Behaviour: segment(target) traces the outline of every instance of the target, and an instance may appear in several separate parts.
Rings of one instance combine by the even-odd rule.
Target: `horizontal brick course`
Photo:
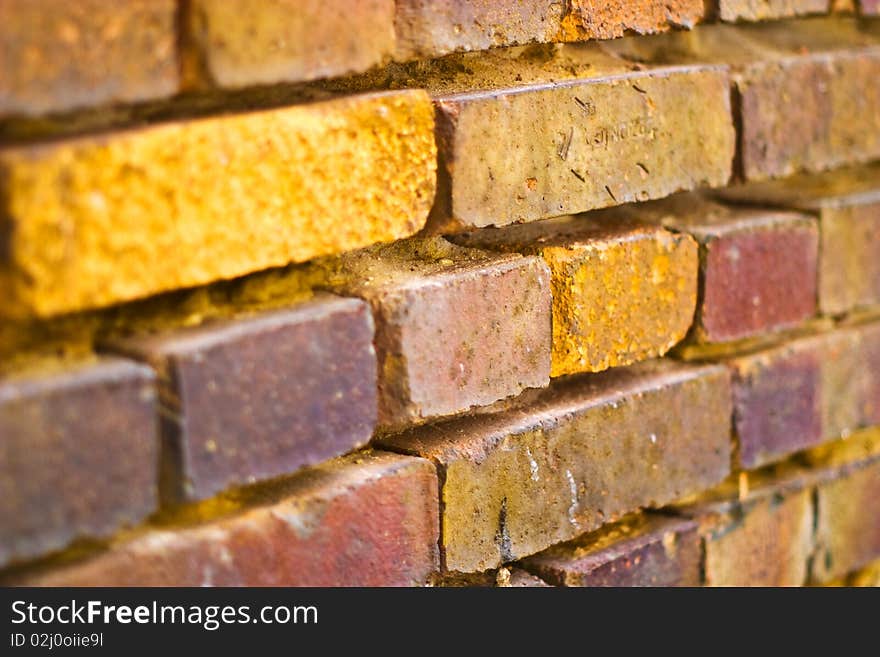
[[[374,311],[380,378],[380,423],[386,427],[399,427],[433,417],[453,414],[519,394],[523,389],[544,387],[549,383],[551,332],[549,268],[538,258],[495,254],[455,246],[439,238],[409,241],[363,250],[328,264],[327,285],[341,294],[358,296],[369,302]]]
[[[0,98],[0,118],[11,115],[32,116],[62,112],[82,107],[106,104],[141,101],[172,96],[179,88],[175,24],[176,0],[127,0],[123,2],[107,2],[103,0],[40,0],[1,0],[0,5]]]
[[[551,269],[553,294],[553,347],[552,376],[583,372],[594,372],[662,355],[685,336],[692,322],[697,292],[697,248],[693,239],[631,220],[625,213],[609,210],[584,217],[566,217],[496,230],[475,231],[457,238],[460,242],[498,250],[540,255]]]
[[[17,316],[44,316],[102,306],[168,290],[234,277],[257,270],[407,236],[421,229],[433,197],[436,167],[432,109],[423,92],[407,91],[357,96],[281,109],[180,122],[35,146],[14,147],[0,151],[0,170],[3,182],[0,231],[7,239],[0,260],[0,290],[8,301],[0,313]]]
[[[373,452],[334,461],[309,471],[284,486],[283,491],[274,498],[211,521],[187,527],[148,529],[133,538],[116,542],[105,551],[89,559],[53,570],[32,572],[5,579],[6,585],[59,586],[402,586],[423,584],[437,566],[437,483],[435,469],[425,460]]]
[[[836,316],[858,308],[880,304],[880,167],[870,166],[853,169],[844,169],[813,176],[801,175],[786,179],[730,188],[718,192],[723,197],[739,203],[764,204],[798,209],[818,215],[821,236],[818,297],[821,312]]]
[[[586,587],[605,586],[699,586],[701,582],[701,545],[696,521],[658,515],[634,518],[616,523],[563,545],[553,547],[540,554],[525,560],[525,566],[554,585]]]
[[[377,415],[376,370],[372,316],[364,301],[320,295],[291,307],[236,319],[217,320],[203,325],[108,341],[104,347],[144,360],[159,371],[163,406],[163,435],[167,446],[163,464],[163,493],[172,501],[204,499],[226,488],[286,474],[365,445],[373,432]]]
[[[45,366],[38,370],[0,379],[0,536],[0,566],[63,548],[74,539],[105,537],[121,527],[137,523],[158,508],[157,469],[159,446],[157,404],[154,376],[148,368],[122,359],[104,358],[93,361]]]
[[[447,570],[474,572],[538,552],[555,543],[565,541],[641,507],[662,505],[721,481],[729,471],[730,390],[726,371],[718,367],[687,367],[661,362],[614,370],[597,376],[561,381],[539,395],[533,403],[489,416],[467,418],[382,438],[381,444],[434,460],[441,470],[443,510],[442,547]]]

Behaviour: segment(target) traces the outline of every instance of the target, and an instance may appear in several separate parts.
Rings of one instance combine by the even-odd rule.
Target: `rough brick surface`
[[[880,304],[880,168],[872,166],[863,168],[839,170],[815,176],[798,176],[784,180],[759,183],[727,189],[720,192],[724,197],[742,203],[759,203],[795,208],[814,213],[819,219],[821,237],[818,298],[821,312],[832,315],[841,314],[856,308]]]
[[[184,528],[149,530],[125,542],[118,542],[94,558],[52,571],[26,574],[6,583],[42,586],[399,586],[423,584],[437,566],[437,481],[434,466],[423,460],[375,452],[330,462],[295,479],[275,499],[219,519]]]
[[[174,0],[131,0],[109,3],[103,0],[40,0],[1,0],[0,5],[0,99],[0,115],[38,115],[92,105],[138,101],[169,96],[178,90]]]
[[[2,314],[42,316],[95,307],[223,278],[410,235],[421,228],[434,194],[435,160],[432,108],[424,92],[404,91],[345,98],[282,109],[174,123],[118,133],[0,151],[3,205],[0,209],[0,234],[8,234],[0,261],[0,290],[6,300]]]
[[[703,0],[675,0],[664,2],[656,0],[614,0],[598,3],[587,0],[571,0],[563,4],[564,8],[561,23],[560,39],[566,41],[578,41],[590,39],[606,39],[620,37],[626,33],[649,34],[665,31],[674,27],[681,28],[691,28],[704,17],[705,8]]]
[[[770,463],[792,453],[851,433],[860,427],[880,423],[880,324],[841,330],[792,341],[777,347],[734,358],[727,362],[733,373],[734,425],[738,443],[738,459],[742,467],[749,469]]]
[[[686,193],[661,201],[634,206],[631,210],[633,214],[693,236],[700,244],[700,261],[701,297],[697,312],[694,339],[700,342],[722,342],[742,339],[796,326],[816,313],[817,260],[819,238],[815,220],[807,215],[766,210],[736,209],[711,202],[700,196]]]
[[[598,49],[567,47],[548,55],[549,61],[524,55],[512,60],[501,54],[481,62],[466,60],[461,65],[475,74],[458,78],[425,81],[437,104],[438,138],[441,150],[438,200],[429,223],[432,230],[450,232],[461,229],[522,222],[664,196],[676,191],[706,185],[723,186],[730,177],[735,138],[729,100],[729,82],[725,71],[716,67],[650,68],[638,71]]]
[[[646,516],[622,521],[563,545],[554,547],[525,561],[525,566],[553,585],[589,587],[602,586],[699,586],[701,582],[701,546],[697,523],[686,519],[659,516]]]
[[[441,545],[447,569],[474,573],[540,551],[557,542],[568,540],[641,507],[662,505],[723,480],[729,470],[730,392],[727,373],[718,366],[688,367],[661,362],[610,371],[600,376],[561,381],[539,395],[533,403],[489,416],[465,418],[380,439],[384,444],[434,460],[442,471],[443,532]]]
[[[352,3],[328,2],[316,0],[192,0],[188,4],[187,25],[189,46],[194,50],[184,53],[189,65],[201,69],[196,72],[217,85],[235,87],[282,82],[293,82],[360,72],[381,63],[390,56],[394,48],[394,0],[361,0]]]
[[[625,213],[611,210],[589,217],[566,217],[490,231],[479,231],[461,236],[460,242],[495,249],[540,255],[551,268],[553,294],[553,349],[552,376],[589,371],[595,372],[663,354],[686,335],[693,319],[697,288],[697,247],[691,238],[630,220]]]
[[[493,254],[455,246],[440,238],[407,241],[360,251],[332,262],[335,269],[330,275],[331,287],[341,293],[362,297],[373,306],[377,334],[376,341],[380,375],[380,423],[385,426],[401,426],[427,418],[452,414],[513,396],[528,388],[544,387],[549,383],[551,332],[551,295],[549,270],[540,258]]]
[[[700,39],[684,34],[664,35],[648,40],[624,40],[607,48],[641,61],[677,62],[682,64],[713,63],[730,65],[736,89],[736,106],[740,127],[740,173],[746,180],[761,180],[789,175],[802,171],[819,171],[880,158],[880,87],[874,83],[880,71],[880,41],[852,20],[837,18],[808,21],[774,22],[747,27],[723,25],[707,26],[701,30]]]
[[[824,581],[847,574],[869,564],[873,560],[880,558],[880,518],[875,507],[880,496],[880,461],[847,473],[835,480],[819,486],[817,494],[817,551],[812,574],[817,581]]]
[[[373,345],[373,321],[368,307],[363,301],[320,295],[295,307],[260,314],[250,318],[222,320],[201,326],[113,341],[107,347],[147,361],[159,371],[164,409],[163,432],[168,449],[163,475],[163,493],[173,500],[205,498],[225,488],[285,474],[356,448],[368,442],[376,422],[376,363]]]
[[[106,537],[121,526],[137,523],[157,507],[158,417],[154,376],[148,368],[121,359],[109,358],[85,363],[66,365],[0,380],[0,535],[0,566],[61,548],[75,538]]]
[[[805,15],[827,13],[830,8],[830,0],[718,0],[718,13],[722,21],[755,21],[770,20]]]

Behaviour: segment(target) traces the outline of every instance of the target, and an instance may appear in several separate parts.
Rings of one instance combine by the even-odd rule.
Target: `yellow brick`
[[[433,109],[424,91],[406,91],[358,96],[281,109],[167,124],[131,131],[0,151],[0,295],[4,300],[0,314],[13,317],[45,316],[97,307],[356,248],[411,235],[423,227],[435,190],[436,150],[433,134]]]
[[[581,217],[566,217],[464,236],[456,240],[465,244],[542,256],[551,269],[553,342],[551,377],[581,372],[596,372],[662,355],[685,336],[692,322],[696,301],[698,256],[696,243],[690,236],[672,233],[657,227],[641,225],[626,218],[627,209],[612,209]]]

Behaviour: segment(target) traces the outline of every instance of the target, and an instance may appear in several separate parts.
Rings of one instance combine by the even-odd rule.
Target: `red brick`
[[[186,59],[188,75],[196,75],[201,81],[229,87],[301,81],[361,72],[390,58],[394,48],[394,0],[363,0],[347,3],[310,0],[189,0],[186,4],[187,46],[183,54]]]
[[[170,96],[178,90],[175,20],[176,4],[175,0],[127,0],[123,2],[108,2],[104,0],[0,0],[0,108],[0,115],[36,115],[65,111],[80,107],[102,104],[140,101]]]
[[[858,8],[860,14],[868,16],[875,16],[880,15],[880,0],[858,0]]]
[[[835,480],[820,485],[817,490],[817,550],[812,572],[814,579],[821,582],[842,576],[868,565],[872,561],[880,557],[880,515],[877,511],[877,502],[880,497],[880,464],[875,457],[861,467],[854,467]]]
[[[171,501],[204,499],[226,488],[278,476],[354,449],[368,442],[376,421],[376,368],[372,317],[364,301],[321,295],[295,306],[242,318],[213,321],[199,326],[142,335],[108,342],[108,348],[145,360],[159,372],[163,409],[163,435],[167,447],[163,465],[163,492]]]
[[[789,207],[813,213],[818,217],[821,235],[818,296],[821,311],[826,314],[837,315],[859,308],[880,304],[880,167],[870,166],[854,169],[844,169],[818,175],[801,175],[783,180],[752,184],[719,191],[725,198],[741,203],[770,204],[779,207]]]
[[[535,553],[561,541],[568,540],[642,507],[659,506],[696,492],[723,479],[729,471],[730,427],[730,388],[726,370],[718,366],[688,367],[664,361],[610,370],[598,376],[563,379],[514,408],[491,415],[471,417],[380,438],[380,442],[395,449],[430,458],[439,466],[443,483],[443,532],[441,544],[447,570],[478,572]]]
[[[62,548],[76,538],[104,537],[123,526],[137,523],[157,508],[158,417],[154,376],[148,368],[121,359],[108,358],[74,364],[58,364],[0,379],[0,535],[0,565],[33,557]]]
[[[332,262],[331,287],[337,292],[361,297],[372,305],[376,326],[376,342],[380,376],[379,419],[384,427],[402,426],[428,418],[453,414],[518,394],[527,388],[545,387],[550,381],[551,295],[549,270],[540,258],[493,254],[459,247],[439,238],[398,242],[353,253]]]
[[[633,206],[633,214],[694,236],[700,246],[700,278],[702,294],[697,311],[695,340],[701,342],[726,342],[755,336],[796,326],[816,314],[818,235],[815,219],[807,215],[768,210],[738,209],[714,203],[701,196],[685,193],[661,201]]]
[[[554,585],[586,587],[605,586],[699,586],[701,582],[701,544],[696,522],[679,518],[659,516],[640,516],[613,524],[561,546],[556,546],[524,561],[526,567]]]
[[[7,578],[6,584],[47,586],[403,586],[423,584],[437,567],[437,481],[435,468],[424,460],[378,452],[368,452],[325,463],[284,483],[267,499],[267,492],[228,501],[234,507],[256,502],[258,506],[237,510],[219,518],[186,526],[148,529],[133,538],[117,541],[95,557],[58,568],[31,572]]]
[[[869,324],[799,339],[783,345],[727,360],[733,376],[734,426],[737,438],[739,464],[746,469],[762,466],[795,452],[847,435],[859,428],[880,422],[880,325]]]

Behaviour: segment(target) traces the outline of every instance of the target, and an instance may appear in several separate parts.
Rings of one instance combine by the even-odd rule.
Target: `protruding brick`
[[[454,52],[484,50],[495,47],[563,41],[580,41],[621,37],[626,31],[644,34],[664,31],[676,27],[690,27],[703,18],[705,8],[702,0],[675,0],[667,3],[656,0],[621,1],[597,3],[578,0],[559,2],[544,0],[398,0],[396,23],[399,59],[430,58]]]
[[[696,316],[694,340],[698,342],[725,342],[743,339],[796,326],[816,314],[817,259],[819,238],[815,220],[808,215],[759,209],[738,209],[712,202],[699,194],[683,194],[659,201],[634,206],[631,211],[634,216],[689,234],[700,244],[700,277],[702,293]]]
[[[5,302],[0,313],[15,316],[50,315],[101,306],[355,248],[410,235],[421,228],[432,201],[436,170],[432,107],[423,91],[402,91],[350,97],[282,109],[180,122],[123,132],[0,151],[0,234],[6,237],[0,258],[0,290]]]
[[[851,433],[858,428],[880,423],[880,325],[874,324],[840,330],[791,341],[785,344],[731,359],[727,363],[733,373],[734,424],[738,445],[738,461],[746,470],[761,466],[793,453]]]
[[[660,35],[645,40],[625,39],[606,47],[640,61],[688,64],[720,63],[730,65],[736,91],[736,109],[740,125],[740,175],[749,181],[787,176],[802,171],[820,171],[845,165],[866,162],[880,157],[880,86],[874,84],[880,72],[880,40],[849,18],[824,19],[765,23],[747,27],[724,25],[702,26],[691,35],[683,34]]]
[[[430,458],[441,468],[443,512],[441,545],[446,569],[473,573],[535,553],[556,543],[570,539],[641,507],[660,506],[723,480],[729,471],[730,393],[727,371],[718,366],[690,367],[661,362],[608,371],[602,375],[562,380],[536,396],[532,403],[488,416],[469,417],[380,439],[396,449]]]
[[[107,347],[149,362],[159,373],[163,406],[163,434],[168,448],[163,464],[163,491],[172,501],[204,499],[226,488],[286,474],[364,445],[370,439],[376,420],[376,364],[373,343],[373,324],[368,305],[359,300],[322,295],[287,309],[271,311],[248,318],[220,320],[193,327],[111,341]]]
[[[361,72],[388,59],[394,50],[394,0],[359,0],[355,2],[328,2],[320,0],[190,0],[186,17],[187,37],[184,54],[190,73],[202,77],[201,81],[231,87],[301,81]]]
[[[525,561],[525,566],[552,584],[582,587],[609,586],[699,586],[701,582],[701,544],[696,522],[686,519],[651,515],[636,517],[612,525],[563,545],[554,547]]]
[[[154,377],[148,368],[120,359],[109,358],[69,365],[54,365],[0,380],[0,536],[0,566],[60,549],[76,538],[106,537],[122,526],[137,523],[156,509],[159,447],[157,404]]]
[[[565,217],[495,230],[478,231],[461,236],[460,242],[500,250],[540,255],[551,268],[553,294],[553,358],[551,376],[581,372],[595,372],[661,355],[684,337],[692,323],[697,293],[697,246],[689,236],[670,233],[658,227],[632,221],[627,214],[613,209],[585,217]]]
[[[175,0],[128,0],[124,2],[107,2],[103,0],[39,0],[0,0],[0,108],[0,117],[7,115],[32,116],[103,104],[143,101],[173,95],[178,89],[175,19],[176,5]]]
[[[817,550],[813,568],[813,578],[820,582],[844,575],[861,568],[880,557],[880,516],[877,512],[877,501],[880,497],[880,461],[875,460],[868,465],[845,472],[841,477],[819,486],[817,492]]]
[[[733,22],[738,21],[753,21],[772,20],[812,14],[821,14],[829,12],[831,3],[827,0],[718,0],[718,15],[721,20]]]
[[[880,304],[880,167],[869,166],[860,168],[840,170],[813,176],[800,175],[784,180],[752,184],[718,191],[726,198],[741,203],[764,204],[798,209],[816,214],[819,219],[821,237],[818,296],[820,309],[824,314],[837,315],[859,308]]]
[[[371,303],[376,323],[376,342],[380,376],[380,423],[386,426],[402,426],[428,418],[453,414],[519,394],[526,388],[540,388],[549,384],[551,333],[551,295],[549,270],[540,258],[493,254],[456,246],[440,238],[407,241],[363,250],[334,261],[329,286],[338,292],[361,297]]]
[[[492,52],[408,71],[399,84],[426,86],[437,104],[437,132],[441,150],[438,199],[428,224],[432,231],[447,233],[469,228],[512,224],[665,196],[673,192],[705,185],[722,186],[729,181],[735,145],[728,76],[721,67],[643,67],[640,71],[596,45],[566,46],[534,53],[530,51]]]
[[[215,520],[185,527],[150,529],[129,540],[117,542],[93,558],[57,569],[20,575],[5,584],[49,586],[403,586],[423,584],[437,567],[437,481],[435,468],[425,460],[382,453],[368,453],[330,462],[285,483],[267,502],[265,498],[232,500],[231,504],[243,508]],[[244,504],[257,501],[260,505],[244,509]]]

